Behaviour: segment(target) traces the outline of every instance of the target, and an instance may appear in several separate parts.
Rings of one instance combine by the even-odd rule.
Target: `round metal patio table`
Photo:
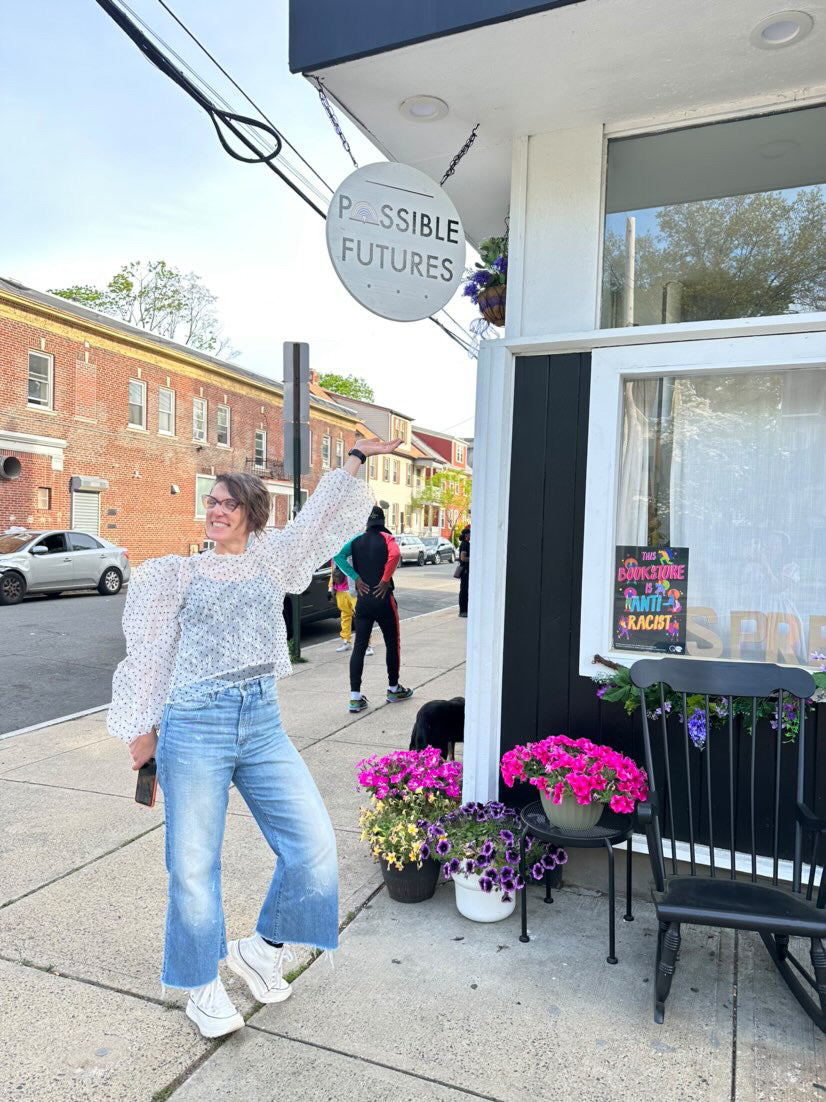
[[[626,906],[625,921],[634,921],[631,908],[632,886],[632,849],[633,817],[629,815],[617,815],[606,808],[600,820],[595,826],[582,830],[568,830],[556,827],[547,818],[539,800],[524,807],[521,813],[522,829],[520,837],[520,872],[525,885],[521,893],[521,909],[522,931],[519,940],[526,943],[530,941],[527,931],[527,876],[525,852],[525,838],[528,833],[540,841],[552,843],[563,848],[606,848],[608,858],[609,916],[609,952],[607,963],[617,964],[615,949],[615,894],[614,845],[627,841],[626,860]],[[550,884],[550,872],[545,877],[546,894],[545,903],[553,903]]]

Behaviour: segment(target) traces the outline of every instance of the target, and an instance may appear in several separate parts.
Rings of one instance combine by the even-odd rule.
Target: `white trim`
[[[789,102],[776,99],[754,103],[742,103],[732,104],[712,110],[700,109],[696,114],[678,113],[642,119],[617,121],[605,124],[605,133],[607,139],[653,134],[673,130],[693,128],[721,122],[760,117],[826,105],[826,87],[821,87],[808,95],[797,97]]]
[[[54,355],[41,350],[28,349],[27,360],[27,408],[34,411],[54,412]],[[48,373],[47,379],[48,393],[48,403],[33,402],[28,396],[28,385],[31,379],[31,356],[36,356],[47,361]]]
[[[508,337],[518,337],[522,331],[525,266],[529,153],[529,136],[518,135],[513,138],[512,151],[509,226],[506,321],[505,332]]]
[[[159,386],[158,391],[158,434],[169,437],[174,437],[176,434],[176,393],[173,388],[164,386]],[[167,411],[161,410],[161,395],[164,393],[171,395],[171,408]],[[167,414],[170,418],[171,430],[161,429],[161,418],[162,414]]]
[[[192,436],[193,442],[203,444],[208,442],[208,399],[201,396],[193,396],[192,417]],[[196,436],[196,408],[200,402],[203,414],[203,436]]]
[[[640,326],[546,334],[538,336],[506,338],[494,343],[500,343],[515,355],[550,355],[608,347],[633,346],[725,338],[808,332],[820,332],[826,330],[826,311],[759,318],[734,319],[730,321],[707,321],[666,325]]]
[[[231,407],[225,403],[218,403],[216,406],[216,446],[230,449],[232,436],[231,421]],[[225,410],[227,415],[226,418],[226,441],[220,441],[219,436],[221,427],[219,421],[219,414],[221,410]]]
[[[51,470],[61,472],[64,468],[64,450],[68,444],[66,440],[25,433],[21,433],[4,430],[0,430],[0,449],[46,456],[51,458]],[[52,412],[44,409],[38,409],[39,413]]]
[[[127,428],[143,431],[148,431],[148,389],[147,382],[139,378],[133,378],[129,377],[127,381]],[[133,383],[142,388],[143,398],[142,408],[143,410],[143,420],[141,424],[131,422],[129,407],[138,404],[130,402],[129,397],[129,388]]]
[[[485,802],[498,796],[502,695],[503,645],[506,590],[503,572],[507,557],[508,521],[515,363],[501,341],[482,343],[478,360],[475,421],[477,438],[486,443],[477,453],[478,462],[474,470],[472,506],[473,526],[473,567],[471,571],[469,601],[473,613],[468,619],[465,740],[463,759],[463,800]]]
[[[723,876],[730,868],[730,851],[714,847],[716,875]],[[758,855],[756,861],[756,872],[759,877],[770,881],[773,876],[773,862],[770,857]],[[778,863],[778,880],[785,883],[791,883],[793,878],[793,861],[781,858]],[[735,851],[735,870],[740,873],[751,874],[751,854]],[[695,862],[699,867],[710,868],[710,846],[695,844]],[[678,862],[690,865],[690,843],[678,840],[674,848]],[[646,836],[635,832],[631,837],[632,852],[649,855]],[[666,864],[671,861],[672,847],[670,838],[663,838],[663,853]],[[801,863],[801,883],[806,884],[810,871],[810,863]],[[816,866],[816,874],[815,885],[819,883],[817,871],[822,866]]]
[[[613,589],[613,571],[622,405],[622,380],[639,375],[682,375],[700,372],[750,373],[764,369],[791,369],[797,367],[826,366],[826,332],[822,319],[820,332],[800,331],[794,334],[753,336],[747,340],[739,338],[615,347],[596,348],[592,356],[590,412],[589,416],[579,662],[579,674],[591,677],[600,670],[591,662],[596,652],[624,665],[631,665],[643,653],[613,650],[610,623]]]

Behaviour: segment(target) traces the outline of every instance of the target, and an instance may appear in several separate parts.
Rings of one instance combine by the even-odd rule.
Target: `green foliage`
[[[353,375],[344,376],[329,372],[319,376],[319,385],[324,388],[340,395],[368,402],[374,402],[374,391],[364,378]]]
[[[436,472],[426,480],[421,492],[411,500],[410,512],[415,512],[427,506],[444,509],[448,525],[452,530],[469,519],[472,496],[472,476],[463,472],[450,469]]]
[[[51,289],[51,293],[214,356],[231,359],[238,355],[222,332],[222,327],[215,312],[216,297],[203,284],[200,277],[193,273],[183,273],[162,260],[148,262],[134,261],[123,266],[102,289],[87,285],[75,285],[60,289]]]

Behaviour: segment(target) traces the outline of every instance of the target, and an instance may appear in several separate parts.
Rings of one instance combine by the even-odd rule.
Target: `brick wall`
[[[127,547],[132,564],[166,553],[186,554],[203,540],[203,521],[196,518],[196,475],[252,469],[255,430],[267,432],[267,466],[272,471],[283,459],[282,405],[280,391],[200,360],[128,338],[55,311],[45,314],[20,303],[0,302],[0,454],[15,454],[24,468],[20,480],[0,483],[0,532],[12,523],[42,528],[71,526],[69,480],[74,475],[108,479],[109,489],[102,493],[100,536]],[[311,492],[321,475],[322,435],[331,435],[331,456],[335,466],[335,438],[342,438],[344,455],[356,443],[355,420],[350,421],[311,407],[312,471],[301,482]],[[52,410],[28,408],[28,350],[54,357]],[[59,459],[16,449],[4,432],[66,441],[61,471]],[[128,428],[128,379],[146,383],[146,430]],[[175,392],[175,435],[159,433],[159,390],[166,386]],[[289,483],[277,469],[267,485],[282,492],[276,496],[275,523],[280,526],[287,521]],[[207,399],[207,441],[193,441],[193,398]],[[219,403],[231,408],[230,447],[217,445],[216,418]],[[38,487],[50,490],[51,508],[40,511],[36,508]]]

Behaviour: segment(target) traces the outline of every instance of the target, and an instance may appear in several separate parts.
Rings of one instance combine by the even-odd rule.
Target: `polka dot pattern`
[[[172,555],[147,561],[134,571],[128,589],[123,620],[128,655],[114,671],[108,732],[127,742],[159,725],[171,691],[219,676],[230,684],[268,671],[280,678],[291,674],[283,607],[285,593],[301,593],[311,582],[313,573],[364,527],[373,502],[365,482],[340,469],[325,474],[299,515],[282,530],[270,530],[251,538],[247,550],[238,555],[209,552],[190,557]]]

